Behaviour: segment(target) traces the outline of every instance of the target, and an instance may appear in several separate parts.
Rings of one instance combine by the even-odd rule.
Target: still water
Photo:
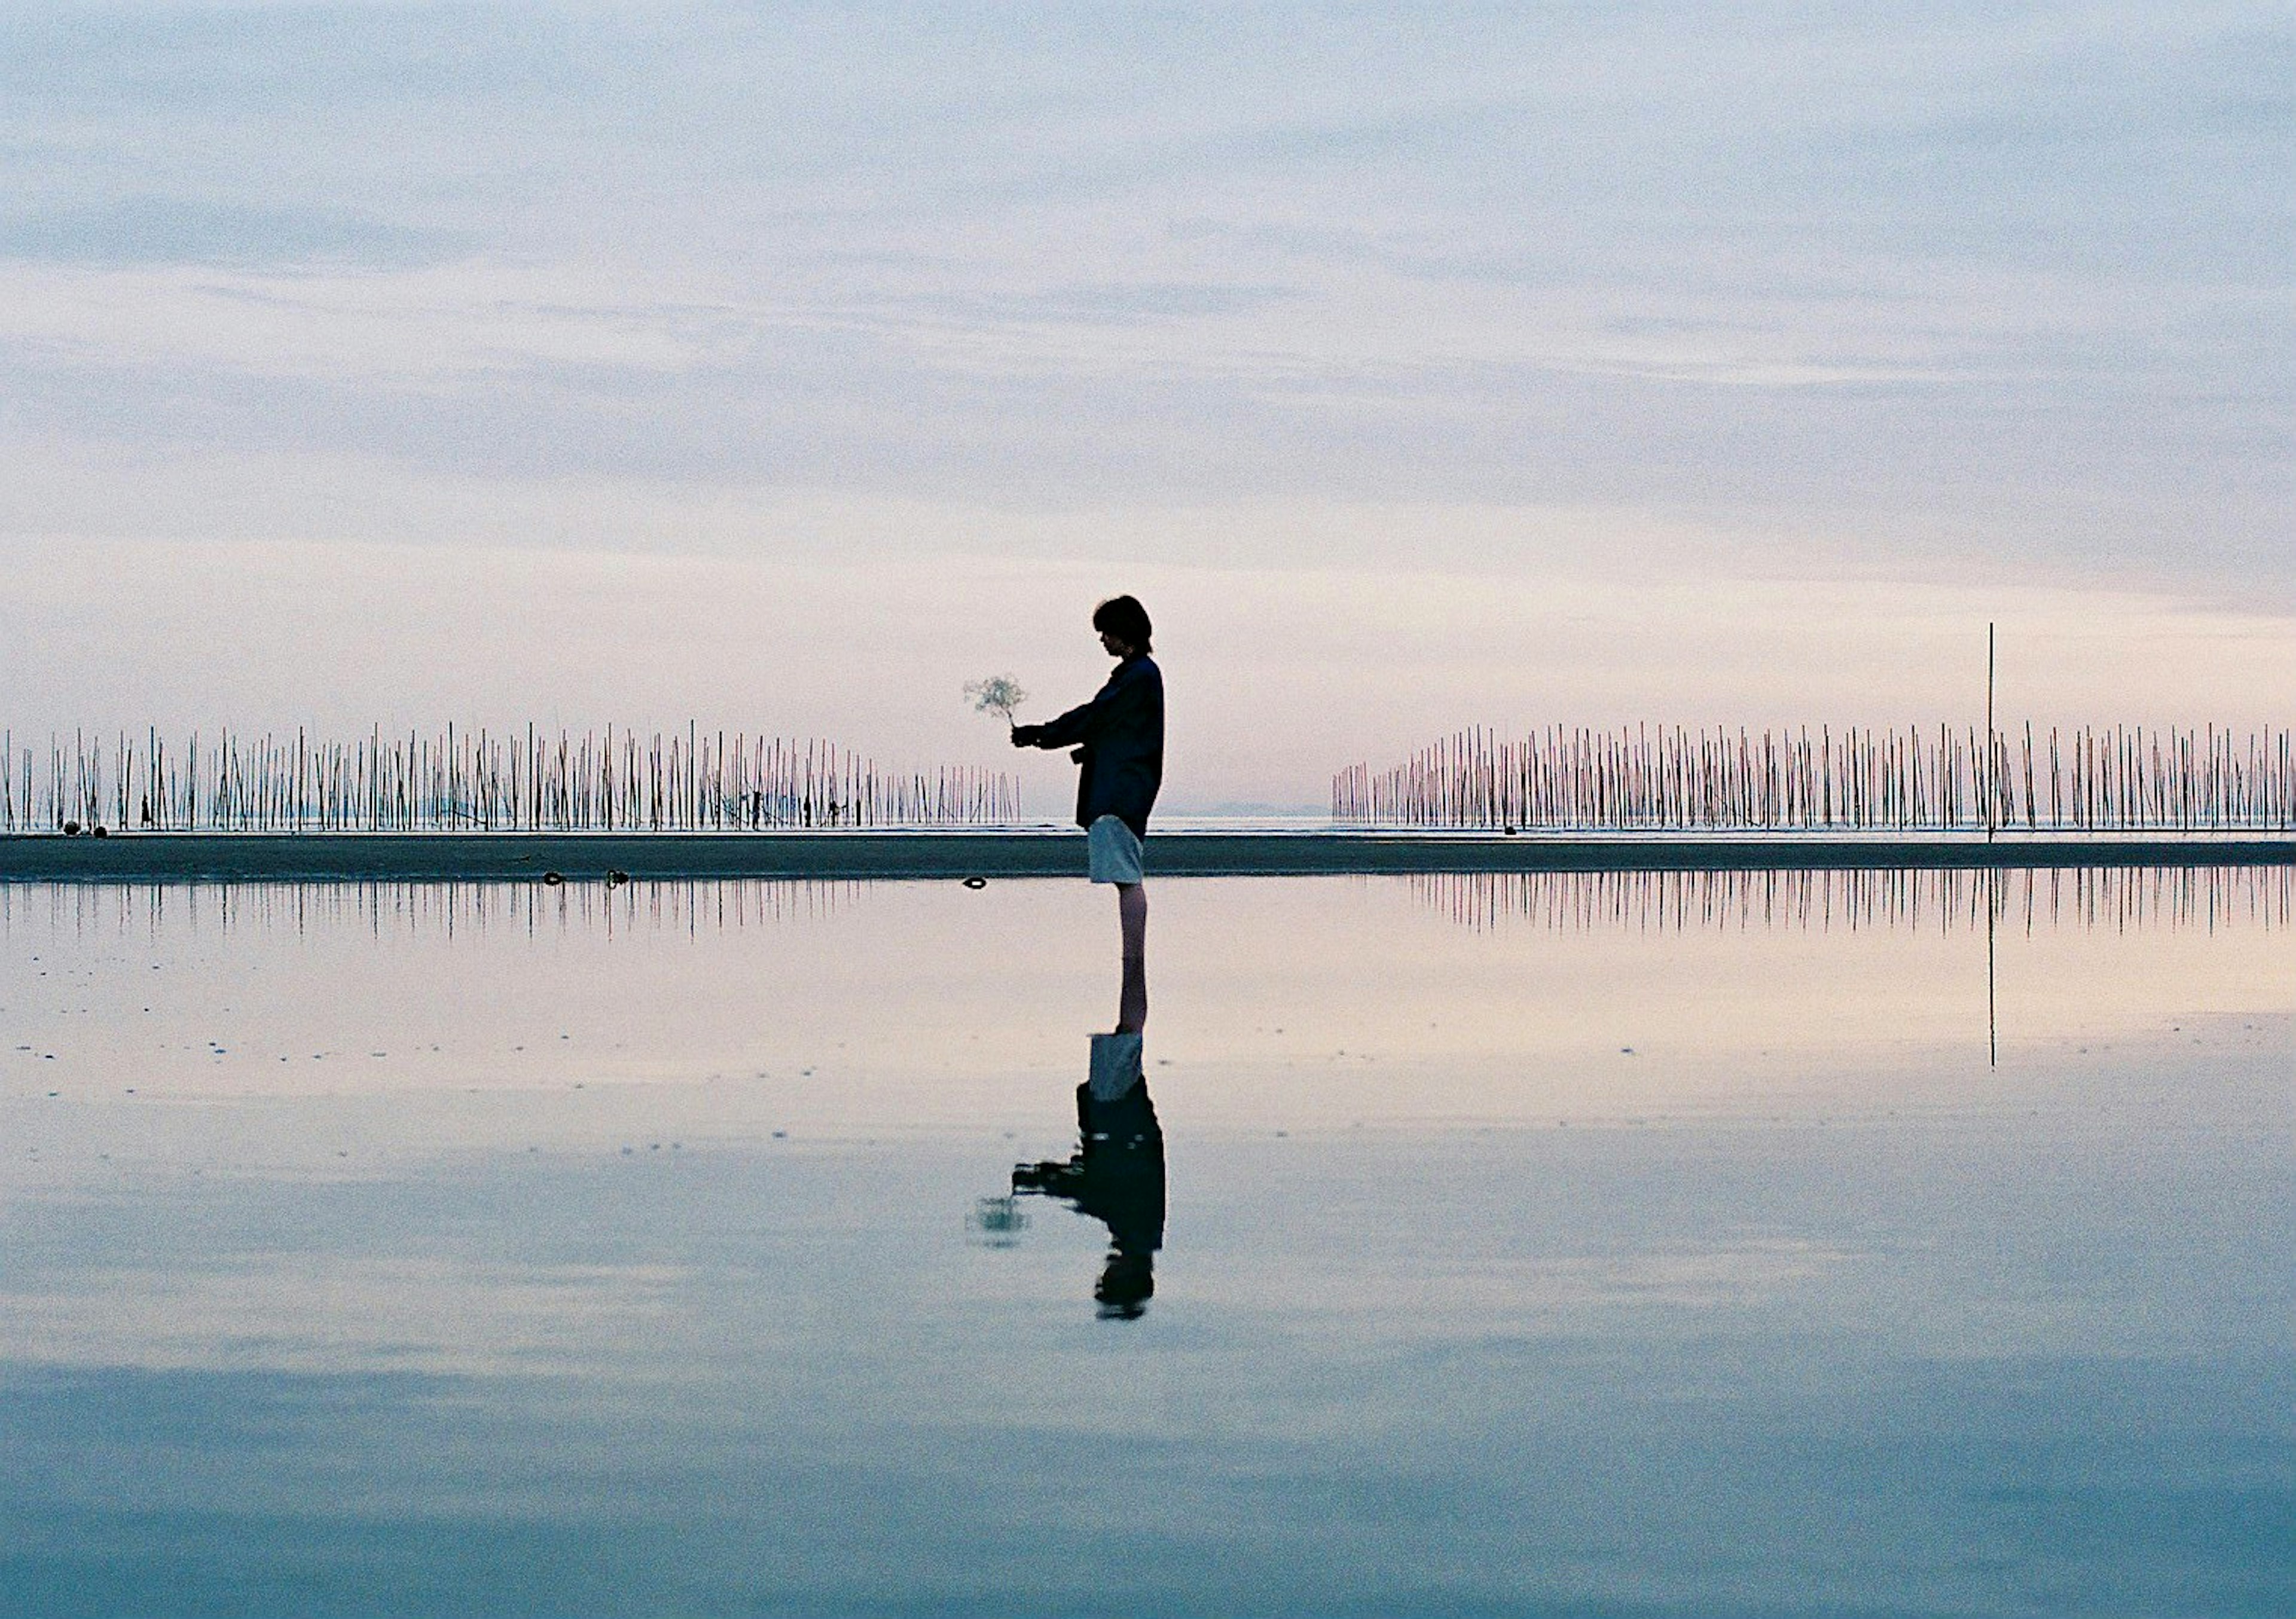
[[[1118,991],[1113,906],[1082,883],[0,889],[0,1611],[10,1615],[651,1614],[2276,1615],[2296,1613],[2296,891],[2281,873],[1975,877],[1201,880],[1155,884],[1142,1083],[1078,1109]],[[1123,1086],[1128,1057],[1102,1042],[1103,1090]]]

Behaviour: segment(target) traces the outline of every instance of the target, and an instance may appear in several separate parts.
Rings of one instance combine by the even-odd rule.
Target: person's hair
[[[1138,655],[1152,651],[1152,624],[1146,609],[1134,596],[1124,594],[1103,601],[1095,609],[1091,621],[1095,629],[1115,636]]]

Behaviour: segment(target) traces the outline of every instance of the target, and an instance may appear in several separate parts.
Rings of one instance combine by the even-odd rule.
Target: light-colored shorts
[[[1087,832],[1088,873],[1091,882],[1136,886],[1144,880],[1142,841],[1123,821],[1113,815],[1103,815],[1095,820]]]
[[[1107,1101],[1118,1099],[1143,1078],[1144,1035],[1138,1032],[1091,1034],[1088,1085],[1090,1094],[1097,1100]]]

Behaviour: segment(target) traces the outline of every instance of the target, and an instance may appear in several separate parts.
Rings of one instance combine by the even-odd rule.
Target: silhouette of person
[[[1068,1160],[1015,1165],[1010,1181],[1014,1197],[1031,1194],[1058,1198],[1107,1226],[1111,1244],[1094,1293],[1099,1316],[1104,1320],[1135,1320],[1143,1315],[1154,1289],[1153,1260],[1162,1245],[1166,1216],[1166,1175],[1163,1134],[1143,1075],[1143,1036],[1137,1031],[1092,1034],[1089,1077],[1076,1089],[1079,1146]]]
[[[1144,1027],[1146,1015],[1144,964],[1144,944],[1148,910],[1144,881],[1143,850],[1150,813],[1161,785],[1165,707],[1160,671],[1150,656],[1153,630],[1147,611],[1134,596],[1119,595],[1099,603],[1091,619],[1106,651],[1119,661],[1093,699],[1042,724],[1013,727],[1013,745],[1049,749],[1071,746],[1080,769],[1075,820],[1087,830],[1088,874],[1092,882],[1111,884],[1117,888],[1125,978],[1117,1031],[1136,1033]]]

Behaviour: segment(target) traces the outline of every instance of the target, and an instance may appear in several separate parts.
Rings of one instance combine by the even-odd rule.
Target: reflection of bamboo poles
[[[1515,742],[1478,728],[1439,740],[1385,771],[1358,764],[1337,773],[1331,787],[1333,819],[1363,825],[1562,830],[1914,830],[2025,829],[2030,830],[2288,830],[2296,827],[2296,732],[2276,727],[2243,736],[2213,724],[2196,730],[2083,727],[2039,738],[2029,722],[2013,733],[1877,729],[1710,732],[1642,725],[1612,732],[1554,726]]]
[[[2240,924],[2284,929],[2296,926],[2296,867],[2200,867],[2016,869],[1755,870],[1422,874],[1406,879],[1415,894],[1465,927],[1484,930],[1518,922],[1564,932],[1680,932],[1781,927],[1824,932],[1980,929],[1990,916],[2001,928],[2030,933],[2043,926],[2119,930],[2150,927],[2213,928]]]
[[[634,732],[544,735],[529,724],[521,738],[448,725],[439,735],[385,738],[378,727],[353,741],[224,733],[210,744],[193,732],[180,750],[149,729],[143,740],[50,736],[45,771],[32,748],[16,749],[12,731],[0,732],[0,831],[62,830],[66,828],[245,831],[464,830],[745,830],[794,827],[980,825],[1014,822],[1021,813],[1017,780],[1006,773],[961,765],[898,773],[826,741],[703,734],[691,723],[685,735],[654,733],[644,749]]]
[[[463,928],[531,934],[545,928],[566,931],[595,928],[608,935],[667,928],[683,933],[704,927],[724,931],[829,915],[860,899],[869,886],[865,882],[812,879],[641,879],[545,886],[524,881],[209,882],[0,885],[0,937],[21,923],[53,930],[65,922],[78,930],[154,931],[172,921],[263,931],[355,926],[379,936],[388,930],[410,936]]]

